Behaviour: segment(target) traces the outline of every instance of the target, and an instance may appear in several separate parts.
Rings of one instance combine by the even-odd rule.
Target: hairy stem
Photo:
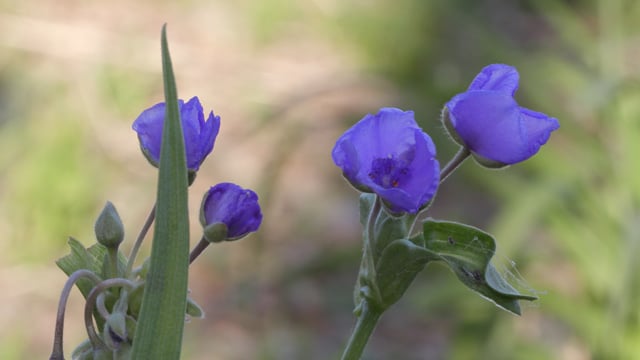
[[[459,150],[456,154],[442,170],[440,174],[440,184],[442,184],[447,177],[471,155],[471,151],[467,148],[463,146]]]

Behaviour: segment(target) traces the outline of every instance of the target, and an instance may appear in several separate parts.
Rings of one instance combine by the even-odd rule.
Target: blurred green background
[[[222,127],[212,155],[204,164],[190,193],[193,244],[199,237],[196,215],[205,188],[225,180],[258,190],[265,217],[260,232],[238,242],[213,246],[193,265],[190,274],[191,295],[204,307],[208,317],[186,325],[184,359],[336,359],[353,326],[351,294],[361,254],[356,195],[330,161],[330,152],[338,135],[364,115],[387,105],[411,110],[437,144],[442,164],[456,152],[437,120],[442,104],[464,89],[483,65],[506,62],[520,69],[521,83],[517,98],[521,105],[555,116],[562,125],[535,158],[502,171],[486,171],[470,161],[442,186],[430,216],[464,222],[492,231],[498,242],[497,265],[518,287],[541,296],[535,304],[524,304],[522,317],[512,316],[465,289],[444,266],[433,265],[420,275],[402,300],[384,315],[367,349],[364,359],[640,359],[640,216],[640,62],[640,2],[632,0],[399,0],[341,1],[337,0],[139,1],[0,1],[0,284],[0,359],[46,359],[50,351],[57,300],[66,278],[53,262],[65,253],[69,234],[91,245],[93,221],[107,199],[116,205],[125,223],[130,247],[154,200],[156,171],[141,157],[131,123],[143,109],[162,100],[159,41],[160,27],[166,21],[180,97],[199,96],[204,106],[222,116]],[[84,338],[81,295],[74,292],[67,315],[65,342],[67,353]]]

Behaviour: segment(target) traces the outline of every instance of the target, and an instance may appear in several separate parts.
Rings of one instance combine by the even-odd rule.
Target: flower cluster
[[[440,180],[445,178],[448,174],[441,176],[434,144],[430,137],[420,129],[414,118],[414,113],[393,108],[383,108],[375,115],[367,115],[338,139],[332,153],[334,163],[341,168],[344,176],[357,190],[378,194],[390,211],[396,213],[416,213],[425,208],[436,193]],[[507,65],[495,64],[485,67],[474,79],[466,92],[457,95],[447,102],[443,111],[443,121],[451,136],[481,164],[488,167],[501,167],[524,161],[537,153],[542,145],[549,139],[551,132],[559,128],[557,119],[519,106],[513,97],[518,87],[519,76],[515,68]]]
[[[262,218],[257,196],[252,190],[245,190],[237,185],[229,183],[222,183],[213,187],[205,194],[201,208],[201,222],[204,227],[214,224],[224,224],[226,228],[225,238],[217,241],[238,239],[258,229]],[[183,130],[187,167],[190,172],[194,173],[198,171],[203,161],[212,151],[220,126],[220,118],[211,111],[205,122],[203,108],[197,97],[193,97],[186,103],[182,100],[177,101]],[[133,123],[132,128],[137,132],[141,149],[151,164],[157,167],[159,163],[166,104],[161,102],[143,111]]]

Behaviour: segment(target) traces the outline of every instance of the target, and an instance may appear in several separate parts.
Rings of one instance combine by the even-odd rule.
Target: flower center
[[[386,158],[378,158],[373,160],[372,162],[370,171],[368,175],[371,180],[384,188],[388,188],[397,187],[406,182],[406,181],[410,176],[410,170],[405,161],[400,161],[391,157]]]

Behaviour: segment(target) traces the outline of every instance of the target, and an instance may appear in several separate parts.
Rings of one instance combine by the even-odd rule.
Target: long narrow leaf
[[[135,333],[131,359],[142,360],[178,360],[180,355],[186,305],[188,274],[189,230],[187,199],[187,172],[183,137],[177,99],[177,92],[166,37],[166,24],[162,29],[162,58],[166,108],[159,171],[156,218],[149,273],[146,282],[141,311]]]

